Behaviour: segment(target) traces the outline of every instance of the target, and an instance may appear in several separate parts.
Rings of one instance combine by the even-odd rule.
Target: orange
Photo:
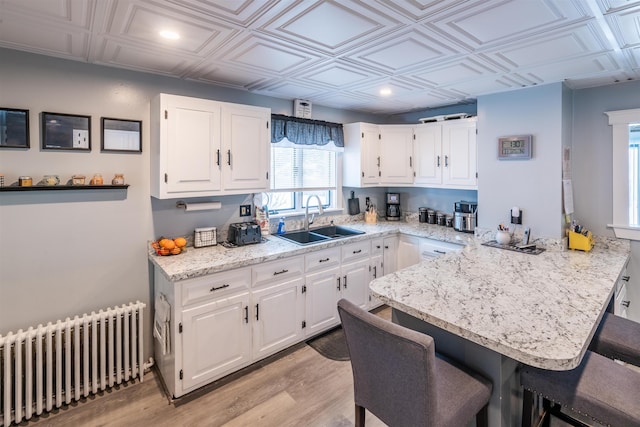
[[[178,247],[176,247],[174,248],[169,252],[173,255],[176,255],[181,253],[181,249]]]
[[[165,248],[162,248],[158,250],[158,252],[159,254],[164,256],[169,255],[169,250]]]
[[[163,239],[159,242],[161,247],[169,250],[173,249],[176,246],[173,240],[167,239]]]
[[[181,237],[177,237],[179,238],[174,239],[174,242],[177,247],[181,248],[185,246],[186,246],[187,242],[185,238]]]

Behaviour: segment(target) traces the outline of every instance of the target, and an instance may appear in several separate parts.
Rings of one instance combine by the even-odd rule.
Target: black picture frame
[[[42,112],[42,150],[49,150],[91,151],[91,117],[89,116],[47,112]]]
[[[132,120],[103,117],[101,119],[101,151],[106,152],[135,153],[142,153],[142,121],[138,120]]]
[[[0,107],[0,148],[30,148],[29,125],[29,110],[19,109]]]

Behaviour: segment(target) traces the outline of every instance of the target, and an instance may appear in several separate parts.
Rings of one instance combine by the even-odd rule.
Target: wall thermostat
[[[498,139],[498,160],[510,160],[531,159],[532,155],[532,135],[520,135],[516,136],[512,136],[502,137]]]
[[[301,99],[294,99],[294,116],[300,118],[305,118],[310,119],[312,111],[312,104],[310,101]]]

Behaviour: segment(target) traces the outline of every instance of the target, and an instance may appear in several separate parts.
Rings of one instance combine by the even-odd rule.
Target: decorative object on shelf
[[[58,175],[45,175],[41,181],[42,185],[49,186],[54,186],[59,184],[60,180]]]
[[[294,99],[294,116],[300,118],[311,119],[312,111],[312,105],[311,101],[307,100],[299,99]]]
[[[112,185],[123,185],[125,181],[124,178],[124,174],[118,173],[117,172],[112,180]]]
[[[85,185],[85,181],[86,177],[83,175],[73,175],[72,178],[72,185]]]
[[[532,158],[532,135],[519,135],[515,136],[498,137],[498,160],[528,160]]]
[[[28,187],[32,186],[33,182],[32,177],[28,176],[20,176],[18,180],[18,183],[20,187]]]
[[[29,131],[29,110],[6,108],[0,108],[0,129],[3,129],[0,133],[0,148],[30,148]]]
[[[103,185],[104,182],[103,179],[102,175],[98,173],[97,173],[91,178],[90,183],[90,185]]]
[[[141,137],[142,127],[142,121],[136,120],[128,120],[102,117],[101,122],[102,134],[101,151],[105,151],[131,153],[138,153],[142,152],[142,141]]]
[[[507,245],[511,243],[511,235],[508,228],[505,228],[501,225],[500,225],[495,238],[497,243],[501,244],[502,245]]]
[[[78,150],[91,151],[91,116],[85,116],[57,113],[42,112],[42,149]]]
[[[70,185],[53,185],[52,186],[40,185],[22,186],[16,185],[1,187],[0,189],[0,193],[11,192],[32,192],[47,191],[84,190],[88,191],[103,190],[126,190],[129,186],[128,184],[122,185]]]
[[[470,115],[466,113],[453,113],[455,114],[441,115],[440,115],[428,117],[418,119],[420,123],[440,122],[442,121],[460,119],[466,118],[470,117]]]
[[[0,174],[0,187],[4,187],[4,175],[2,174]]]

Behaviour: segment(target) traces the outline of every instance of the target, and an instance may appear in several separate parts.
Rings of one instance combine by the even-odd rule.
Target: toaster
[[[228,242],[237,246],[241,246],[249,244],[261,243],[262,239],[260,226],[255,222],[243,222],[241,223],[233,223],[229,225],[228,237],[227,238]]]

